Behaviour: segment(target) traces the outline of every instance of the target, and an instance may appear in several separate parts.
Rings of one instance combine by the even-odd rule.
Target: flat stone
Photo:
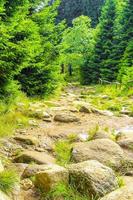
[[[54,120],[60,122],[68,123],[72,122],[76,122],[80,121],[80,119],[74,115],[73,115],[70,113],[61,113],[63,114],[59,114],[55,115]]]
[[[97,161],[93,160],[89,160],[91,161],[80,162],[82,163],[73,164],[68,166],[70,181],[70,182],[76,189],[78,191],[89,196],[91,196],[93,195],[98,197],[103,196],[108,193],[118,188],[117,178],[116,177],[113,171],[113,170],[108,167],[105,166]]]
[[[34,162],[38,164],[48,164],[55,163],[55,159],[51,156],[44,152],[30,151],[23,151],[20,155],[14,158],[14,162],[21,163],[29,163]]]
[[[30,135],[28,136],[17,135],[19,136],[15,136],[14,139],[22,142],[28,145],[36,145],[40,142],[39,141],[36,137]]]

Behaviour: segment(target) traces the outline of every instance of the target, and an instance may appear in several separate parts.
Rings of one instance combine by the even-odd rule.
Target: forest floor
[[[62,92],[59,98],[55,100],[53,99],[49,101],[37,101],[30,104],[30,108],[27,108],[34,114],[34,118],[30,119],[30,127],[17,129],[15,135],[9,139],[3,141],[4,147],[1,151],[11,159],[11,160],[23,150],[37,151],[41,153],[46,152],[54,157],[53,146],[56,142],[69,137],[71,138],[77,136],[82,140],[86,140],[87,135],[89,135],[89,131],[95,130],[97,126],[98,127],[103,130],[109,130],[113,133],[118,132],[123,129],[133,129],[133,117],[128,115],[132,114],[131,113],[130,109],[128,110],[127,104],[130,108],[133,102],[133,97],[125,98],[117,96],[118,97],[110,97],[109,94],[101,92],[97,92],[95,87],[81,87],[74,85],[69,84]],[[33,190],[22,190],[22,195],[18,198],[21,199],[36,200],[39,198],[38,194],[34,194]],[[24,142],[21,137],[28,137],[32,139],[33,137],[39,140],[38,145],[29,145]],[[18,107],[21,106],[17,109],[22,109],[23,104],[20,103]],[[89,111],[88,108],[95,108],[93,112]],[[101,114],[101,110],[105,110],[107,111]],[[111,108],[110,112],[108,108]],[[47,116],[42,116],[47,114]],[[124,104],[126,107],[125,109]]]

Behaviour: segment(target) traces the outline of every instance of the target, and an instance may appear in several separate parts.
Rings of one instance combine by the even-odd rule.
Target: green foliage
[[[72,187],[70,186],[68,186],[62,183],[61,183],[57,185],[51,192],[47,194],[43,194],[42,200],[50,200],[61,199],[59,198],[66,200],[97,200],[93,198],[89,198],[88,196],[82,195]]]
[[[133,40],[131,40],[128,45],[126,49],[123,57],[121,61],[121,66],[118,78],[119,78],[119,79],[125,86],[127,88],[133,87],[133,58],[132,60],[133,56]]]
[[[70,162],[71,154],[71,149],[72,147],[70,142],[66,140],[67,141],[63,140],[62,141],[58,141],[55,145],[55,148],[54,148],[56,156],[57,162],[59,164],[64,166],[65,165],[69,163]]]
[[[0,172],[0,190],[6,193],[8,193],[12,192],[12,191],[17,183],[19,182],[19,180],[18,176],[15,171],[11,170],[5,170],[2,172]]]
[[[114,80],[115,76],[116,70],[112,64],[113,61],[111,55],[112,55],[113,43],[114,32],[113,31],[115,17],[116,11],[116,2],[113,0],[107,0],[104,7],[103,6],[102,14],[100,19],[100,23],[99,23],[97,36],[95,49],[94,60],[95,72],[95,77],[94,81],[99,80],[99,78],[100,78],[111,81]]]
[[[32,19],[38,28],[38,32],[40,39],[40,46],[38,54],[34,59],[32,59],[28,66],[27,66],[23,69],[22,70],[18,77],[17,77],[22,87],[21,87],[23,91],[27,93],[28,96],[42,96],[47,95],[54,91],[58,86],[61,81],[61,79],[59,75],[59,69],[57,64],[58,56],[58,51],[57,46],[60,40],[61,36],[61,32],[62,32],[64,28],[64,24],[63,23],[56,25],[55,22],[55,18],[57,14],[57,8],[58,4],[55,2],[56,3],[51,6],[49,6],[39,12],[36,13],[32,15]]]
[[[62,42],[60,46],[60,60],[61,64],[63,63],[67,68],[70,64],[72,66],[73,72],[73,76],[77,76],[77,80],[80,79],[81,81],[81,83],[84,79],[83,77],[85,73],[83,67],[86,61],[86,58],[92,56],[94,44],[93,31],[93,30],[91,27],[90,22],[91,22],[89,18],[85,16],[80,16],[80,17],[73,20],[73,27],[70,27],[65,30],[63,36]]]

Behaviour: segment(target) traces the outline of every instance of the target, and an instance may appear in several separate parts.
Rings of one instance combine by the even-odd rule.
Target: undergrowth
[[[54,150],[56,155],[56,159],[58,164],[63,166],[69,163],[70,163],[71,154],[71,150],[72,146],[71,142],[67,140],[63,140],[56,142]]]
[[[42,194],[42,196],[41,200],[58,200],[56,199],[60,200],[58,199],[69,200],[96,200],[96,198],[85,196],[87,195],[82,195],[76,190],[72,187],[70,186],[68,186],[62,183],[59,184],[52,190],[47,194],[45,193]]]
[[[0,173],[0,190],[4,192],[4,193],[8,193],[12,192],[12,191],[17,183],[19,182],[19,180],[18,176],[15,171],[11,170],[5,170],[1,172]]]

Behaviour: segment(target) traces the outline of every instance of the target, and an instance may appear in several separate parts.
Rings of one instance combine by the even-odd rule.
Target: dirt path
[[[30,150],[34,150],[40,152],[46,152],[50,154],[54,155],[52,151],[51,150],[54,142],[61,138],[65,138],[70,134],[81,134],[88,133],[88,131],[97,125],[98,125],[103,128],[109,127],[108,128],[113,130],[120,129],[124,127],[131,126],[133,127],[133,117],[124,116],[120,117],[112,116],[105,116],[97,114],[91,113],[84,113],[78,112],[78,111],[75,105],[86,103],[85,99],[81,98],[81,94],[85,88],[73,87],[72,85],[71,87],[67,87],[62,93],[62,94],[58,100],[53,100],[49,102],[44,101],[45,104],[49,104],[50,106],[45,110],[51,115],[52,120],[51,122],[47,122],[42,119],[38,120],[38,126],[36,127],[32,127],[22,130],[18,130],[15,135],[29,136],[33,137],[34,135],[40,141],[38,146],[24,144],[11,138],[9,142],[4,144],[6,149],[9,153],[8,154],[9,158],[17,152],[20,147],[24,150],[26,149]],[[67,123],[57,122],[54,120],[54,116],[63,113],[67,113],[68,115],[72,115],[76,116],[79,120],[78,122]],[[34,189],[32,189],[27,191],[21,190],[21,194],[18,198],[18,200],[40,200],[39,196]],[[41,105],[40,108],[38,109],[41,109]],[[89,89],[92,90],[92,88]]]
[[[39,121],[39,127],[35,128],[31,128],[27,129],[26,133],[30,135],[34,135],[40,137],[48,136],[53,137],[59,137],[65,135],[75,133],[73,134],[85,133],[87,132],[97,124],[101,127],[107,127],[111,129],[120,129],[124,127],[131,126],[133,126],[133,117],[124,116],[120,117],[112,116],[106,116],[90,113],[92,114],[76,112],[74,104],[80,104],[81,102],[85,102],[85,100],[81,98],[80,97],[83,89],[76,87],[70,87],[65,90],[58,101],[54,101],[55,106],[49,108],[49,112],[52,112],[53,115],[59,114],[63,112],[67,112],[72,113],[77,116],[80,120],[79,122],[67,123],[62,123],[53,121],[49,123],[43,121]]]

